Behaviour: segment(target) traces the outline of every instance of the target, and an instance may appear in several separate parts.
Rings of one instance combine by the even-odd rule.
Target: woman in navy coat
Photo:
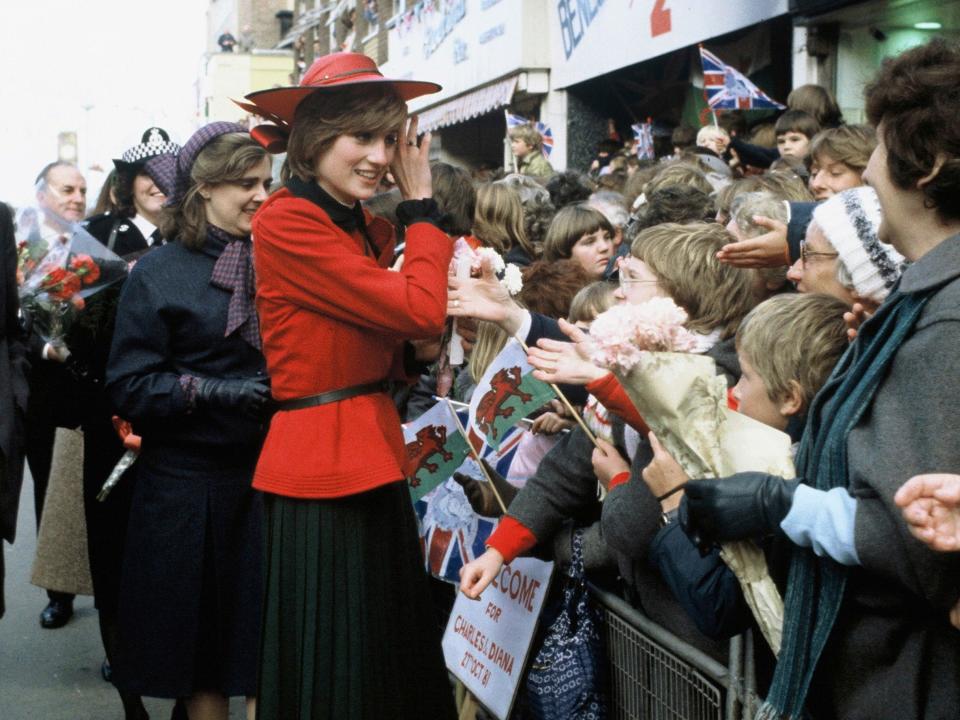
[[[264,435],[269,393],[253,301],[253,282],[250,255],[250,218],[266,196],[271,180],[270,160],[240,125],[215,122],[201,129],[188,141],[174,163],[171,155],[150,161],[155,174],[164,178],[170,206],[160,224],[164,236],[177,239],[137,261],[121,296],[107,374],[107,390],[120,415],[130,420],[142,441],[123,566],[119,611],[121,644],[113,679],[121,690],[147,696],[185,698],[190,718],[227,718],[229,696],[247,695],[249,716],[253,716],[261,606],[261,498],[250,482]]]

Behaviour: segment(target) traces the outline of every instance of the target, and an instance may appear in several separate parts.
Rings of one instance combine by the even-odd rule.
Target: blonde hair
[[[401,131],[407,115],[406,103],[389,86],[362,85],[344,88],[333,93],[313,93],[303,100],[296,109],[287,147],[287,156],[284,168],[284,176],[291,174],[306,182],[315,180],[315,168],[317,161],[341,135],[364,133],[378,134]]]
[[[612,307],[616,302],[615,296],[616,284],[601,280],[589,284],[578,291],[571,301],[567,320],[571,323],[590,323],[600,314]]]
[[[488,183],[478,188],[474,214],[473,235],[484,244],[495,249],[504,256],[515,246],[521,247],[531,259],[536,258],[536,251],[527,239],[524,224],[523,208],[518,193],[504,184]]]
[[[599,230],[604,230],[612,239],[615,233],[611,224],[601,212],[582,203],[578,203],[561,208],[554,217],[547,231],[544,242],[543,253],[544,259],[549,260],[567,259],[571,257],[574,245],[585,235],[591,234]]]
[[[740,322],[756,302],[749,271],[719,262],[716,254],[732,237],[717,223],[699,223],[685,224],[665,223],[641,231],[634,240],[631,249],[633,256],[644,261],[657,277],[661,287],[689,316],[687,327],[697,332],[706,333],[719,329],[722,339],[732,336]]]
[[[757,305],[744,319],[737,333],[736,342],[738,351],[744,355],[763,383],[769,398],[776,403],[789,393],[791,381],[797,382],[804,409],[826,381],[836,363],[848,346],[847,327],[842,315],[849,308],[840,300],[827,294],[804,293],[777,295]]]
[[[478,382],[483,376],[490,364],[503,349],[509,339],[508,334],[497,325],[487,321],[478,321],[476,339],[468,361],[468,370],[474,382]]]
[[[213,140],[197,155],[190,172],[190,183],[180,203],[162,211],[159,224],[160,233],[166,238],[178,238],[184,246],[198,250],[205,244],[207,231],[206,204],[200,193],[201,186],[209,187],[241,180],[248,170],[268,156],[266,150],[245,132],[223,134]]]
[[[870,157],[877,144],[876,134],[872,127],[865,125],[845,125],[840,127],[824,130],[819,133],[812,139],[808,152],[813,164],[823,164],[819,156],[826,156],[834,162],[839,162],[862,174],[866,167]]]

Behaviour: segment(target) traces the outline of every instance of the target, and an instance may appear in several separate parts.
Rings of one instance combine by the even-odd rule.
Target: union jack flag
[[[655,159],[654,143],[653,138],[653,125],[648,117],[648,121],[644,123],[636,123],[631,126],[636,142],[636,154],[639,159]]]
[[[710,109],[781,109],[785,106],[773,100],[762,91],[738,70],[726,64],[715,55],[700,46],[703,74],[703,84],[706,101]]]
[[[554,142],[552,130],[549,126],[542,122],[538,121],[535,122],[521,116],[514,115],[505,110],[506,125],[508,131],[518,126],[531,124],[540,135],[542,141],[541,150],[544,157],[548,159],[553,150]]]

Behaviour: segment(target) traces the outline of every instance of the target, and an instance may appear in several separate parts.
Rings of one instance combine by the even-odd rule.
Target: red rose
[[[100,268],[90,256],[86,255],[78,255],[70,260],[70,268],[81,278],[83,285],[89,285],[97,281],[100,275]]]
[[[40,290],[48,292],[57,292],[61,289],[64,278],[67,276],[67,272],[64,268],[55,267],[48,269],[40,284]]]

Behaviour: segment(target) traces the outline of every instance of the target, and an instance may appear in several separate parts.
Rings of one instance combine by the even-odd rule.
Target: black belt
[[[291,399],[277,402],[278,411],[290,411],[328,404],[334,402],[362,395],[384,392],[389,392],[390,388],[388,381],[383,380],[375,382],[361,384],[304,397]]]

